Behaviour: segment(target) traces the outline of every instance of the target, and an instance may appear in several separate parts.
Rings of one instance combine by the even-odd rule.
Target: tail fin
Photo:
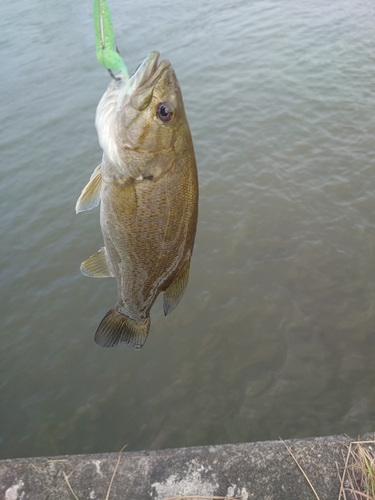
[[[148,336],[150,325],[150,319],[148,319],[143,323],[139,323],[126,316],[119,314],[115,309],[111,309],[102,320],[95,334],[95,342],[102,347],[113,347],[121,343],[127,344],[138,350],[143,346]]]

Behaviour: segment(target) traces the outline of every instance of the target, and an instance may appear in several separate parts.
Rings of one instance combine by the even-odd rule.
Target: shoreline
[[[0,498],[6,500],[69,500],[76,498],[83,500],[127,499],[132,500],[160,500],[192,496],[196,498],[235,497],[244,500],[307,500],[317,498],[295,461],[296,459],[308,477],[321,500],[338,500],[340,484],[337,466],[342,474],[345,463],[345,456],[349,444],[356,440],[344,435],[300,439],[167,449],[155,451],[124,452],[48,457],[36,457],[0,460]],[[374,440],[374,434],[366,434],[361,440]]]

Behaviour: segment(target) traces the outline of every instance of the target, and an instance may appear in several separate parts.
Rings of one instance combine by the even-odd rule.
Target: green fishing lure
[[[129,78],[127,69],[115,45],[114,33],[111,15],[108,4],[106,0],[94,0],[94,6],[93,11],[96,42],[96,53],[98,61],[107,69],[111,72],[111,70],[120,71],[126,80]]]

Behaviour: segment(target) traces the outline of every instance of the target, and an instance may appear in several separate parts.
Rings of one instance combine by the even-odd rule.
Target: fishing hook
[[[111,77],[116,81],[120,81],[121,79],[121,77],[116,77],[112,71],[112,70],[107,68],[108,71]]]

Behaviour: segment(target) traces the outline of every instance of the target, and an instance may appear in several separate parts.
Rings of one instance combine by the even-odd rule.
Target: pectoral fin
[[[97,253],[91,256],[82,263],[80,267],[81,272],[86,276],[91,277],[98,278],[113,277],[113,275],[107,260],[105,247],[102,247]]]
[[[95,208],[99,204],[100,200],[101,182],[101,163],[95,169],[91,176],[89,181],[82,191],[77,201],[75,209],[77,213]]]
[[[183,295],[187,285],[188,281],[190,264],[190,259],[184,265],[182,269],[175,279],[171,284],[164,292],[164,297],[163,304],[164,314],[167,315],[177,306]]]

